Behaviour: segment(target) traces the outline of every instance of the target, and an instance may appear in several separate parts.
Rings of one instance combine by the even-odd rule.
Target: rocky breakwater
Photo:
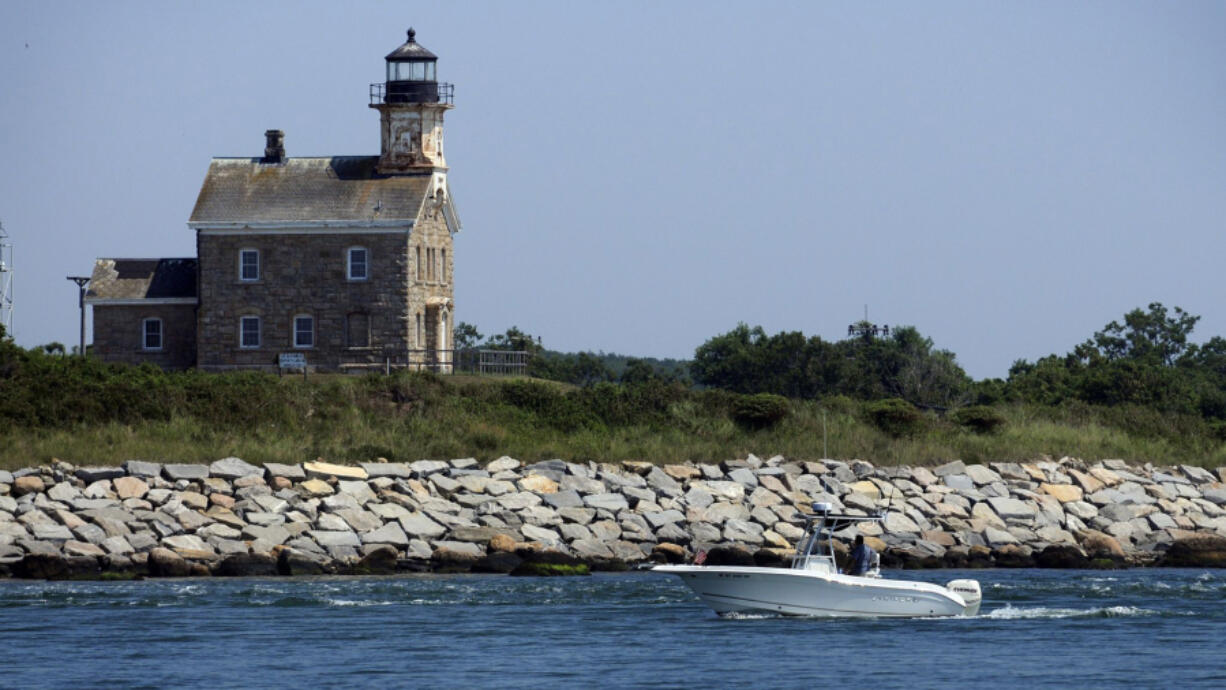
[[[281,575],[415,571],[511,572],[542,563],[616,569],[652,561],[686,562],[702,549],[710,562],[786,565],[799,534],[799,513],[818,500],[852,514],[890,508],[886,520],[859,528],[891,567],[1110,567],[1130,565],[1226,566],[1226,468],[1136,466],[1112,460],[1089,464],[1071,458],[1033,463],[945,464],[935,468],[877,467],[867,462],[764,460],[751,456],[716,464],[574,463],[555,460],[526,465],[505,456],[483,466],[471,459],[402,463],[255,465],[230,457],[207,465],[129,461],[118,467],[74,467],[64,462],[0,474],[0,575],[39,578],[213,575]]]

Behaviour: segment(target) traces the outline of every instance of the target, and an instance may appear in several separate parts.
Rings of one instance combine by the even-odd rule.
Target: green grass
[[[1200,421],[1128,408],[1001,406],[994,408],[1004,420],[993,433],[979,433],[936,413],[924,412],[916,423],[883,431],[874,424],[869,404],[840,397],[822,401],[788,401],[786,415],[771,425],[737,423],[744,397],[719,391],[695,391],[667,384],[583,388],[529,380],[401,374],[389,377],[315,376],[305,382],[297,377],[137,371],[138,386],[122,370],[84,373],[49,368],[32,384],[33,395],[16,388],[0,392],[0,468],[15,469],[61,459],[79,465],[115,464],[128,459],[206,463],[232,454],[251,462],[368,461],[381,457],[393,461],[474,457],[482,461],[508,455],[527,462],[556,458],[578,461],[718,462],[751,454],[809,460],[823,457],[823,414],[830,458],[863,459],[882,465],[928,465],[959,459],[970,462],[1021,461],[1069,455],[1089,460],[1114,458],[1159,464],[1226,465],[1226,445]]]

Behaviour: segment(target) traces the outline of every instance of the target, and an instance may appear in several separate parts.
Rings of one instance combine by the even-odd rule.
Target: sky
[[[688,358],[702,342],[743,323],[839,340],[853,321],[915,326],[977,378],[1004,377],[1013,361],[1063,353],[1130,310],[1157,301],[1201,316],[1194,340],[1226,334],[1226,3],[1218,2],[475,2],[79,2],[11,0],[0,6],[0,220],[12,246],[13,335],[21,346],[78,341],[77,292],[68,275],[89,275],[96,257],[194,257],[196,237],[185,225],[212,156],[262,156],[265,129],[283,129],[288,156],[379,154],[378,114],[367,107],[369,83],[383,81],[383,59],[415,26],[418,41],[439,56],[439,80],[455,83],[455,107],[445,119],[450,182],[464,228],[455,239],[455,317],[490,335],[516,325],[555,350]]]

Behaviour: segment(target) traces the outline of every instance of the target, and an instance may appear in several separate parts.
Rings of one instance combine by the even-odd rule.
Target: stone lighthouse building
[[[262,157],[213,158],[188,223],[197,239],[193,365],[205,369],[274,368],[286,353],[300,354],[312,368],[343,371],[391,363],[447,371],[450,367],[454,303],[453,236],[461,229],[448,184],[443,132],[444,113],[453,107],[453,86],[437,81],[437,57],[417,42],[412,28],[405,43],[386,56],[386,80],[370,86],[370,106],[380,115],[381,149],[379,156],[289,157],[283,131],[268,130]],[[89,301],[95,309],[95,353],[108,360],[166,362],[150,352],[173,341],[170,320],[159,316],[153,302],[144,310],[128,284],[121,307],[141,313],[108,320],[107,271],[123,260],[101,259],[98,263]],[[99,334],[98,323],[144,324],[135,333]],[[156,339],[146,331],[155,319]]]

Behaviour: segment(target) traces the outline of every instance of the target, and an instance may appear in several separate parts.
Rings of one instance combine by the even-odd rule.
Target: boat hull
[[[804,570],[731,566],[658,566],[653,571],[678,575],[707,605],[720,615],[739,613],[763,613],[779,615],[825,617],[920,617],[974,615],[973,611],[959,594],[935,584],[813,572]]]

